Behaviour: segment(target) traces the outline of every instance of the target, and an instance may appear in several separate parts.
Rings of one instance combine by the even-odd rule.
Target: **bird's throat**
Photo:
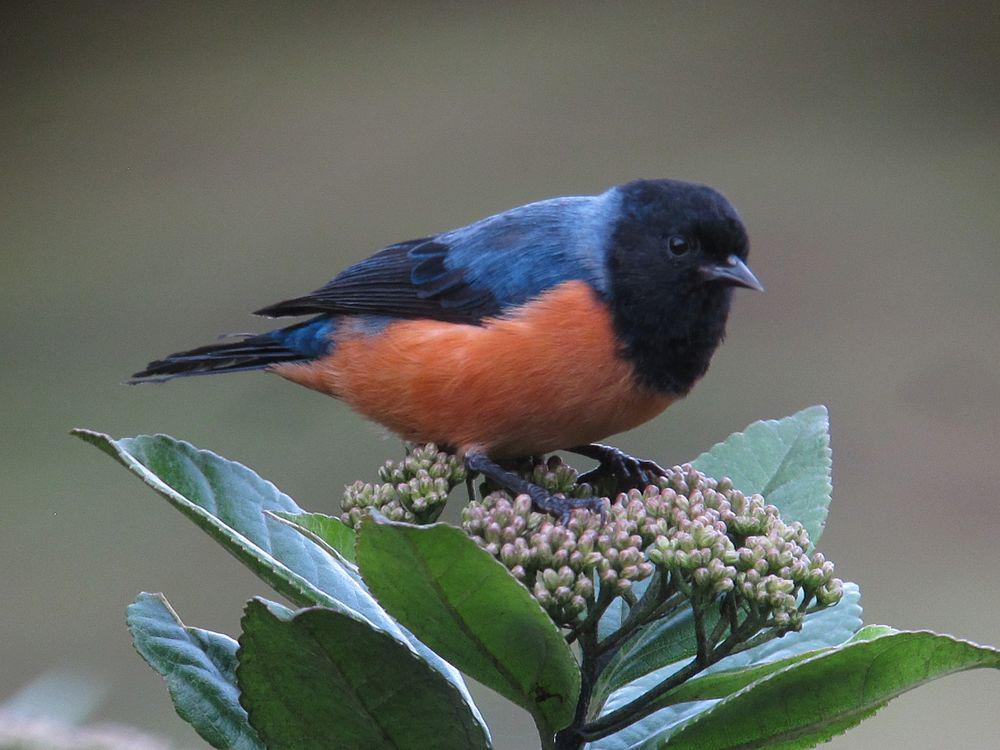
[[[634,300],[625,295],[614,303],[614,324],[624,347],[624,355],[632,364],[639,382],[658,392],[679,395],[685,395],[706,372],[716,349],[723,339],[732,296],[729,290],[699,290],[686,294],[677,294]]]

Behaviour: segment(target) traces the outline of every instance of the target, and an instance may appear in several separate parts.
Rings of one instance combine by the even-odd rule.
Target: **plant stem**
[[[765,624],[760,627],[767,630],[742,643],[733,649],[730,653],[735,654],[754,648],[784,635],[786,631],[781,631],[771,628],[769,625]]]
[[[727,615],[728,606],[731,601],[732,594],[728,592],[719,604],[719,619],[709,638],[710,647],[713,647],[720,641],[727,628],[735,629],[736,625],[732,625],[732,620]]]
[[[735,632],[731,633],[719,646],[708,653],[704,661],[697,657],[638,698],[586,725],[577,730],[578,736],[587,741],[596,740],[614,733],[658,710],[656,699],[668,693],[706,668],[727,656],[750,634],[756,632],[761,625],[757,617],[748,617]]]
[[[697,655],[696,659],[699,665],[707,666],[710,652],[711,644],[708,643],[708,637],[706,633],[704,617],[703,603],[700,597],[695,596],[691,599],[691,603],[695,630]]]
[[[584,632],[591,632],[595,629],[601,618],[616,596],[611,589],[606,587],[602,587],[597,601],[594,606],[588,613],[585,619],[572,629],[566,636],[567,643],[573,643]]]
[[[536,719],[536,729],[539,735],[541,747],[542,750],[556,750],[557,747],[555,734],[543,723]]]
[[[662,618],[671,614],[687,603],[687,599],[685,595],[678,592],[666,598],[643,620],[643,624]]]
[[[579,736],[578,730],[586,721],[591,699],[598,675],[607,662],[600,658],[597,641],[597,630],[601,617],[617,596],[611,587],[603,587],[593,608],[589,611],[587,616],[567,637],[567,641],[578,640],[581,654],[581,688],[573,721],[570,725],[556,734],[553,740],[552,750],[579,750],[584,744],[583,738]]]
[[[674,592],[674,585],[659,582],[654,578],[646,592],[633,608],[618,630],[596,646],[598,653],[610,658],[625,641],[629,637],[642,626],[672,612],[687,601],[682,594]]]
[[[583,747],[584,740],[577,730],[585,723],[592,693],[599,671],[596,661],[596,644],[595,629],[596,619],[585,629],[581,628],[579,635],[579,640],[581,652],[581,688],[573,721],[570,725],[556,734],[554,738],[553,750],[578,750]]]
[[[739,627],[739,612],[735,597],[731,592],[724,601],[724,605],[728,605],[725,609],[725,614],[728,616],[730,632],[734,632]]]

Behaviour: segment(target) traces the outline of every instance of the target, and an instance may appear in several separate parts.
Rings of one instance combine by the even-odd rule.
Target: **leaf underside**
[[[896,696],[942,676],[975,668],[1000,668],[1000,651],[926,631],[889,633],[867,640],[859,640],[823,652],[763,678],[717,703],[670,737],[670,750],[719,750],[781,747],[789,750],[811,747],[855,725]],[[665,747],[662,742],[648,747]]]
[[[485,724],[459,672],[401,626],[372,597],[354,571],[280,519],[267,516],[268,512],[298,516],[304,512],[292,499],[245,466],[165,435],[117,439],[89,430],[73,430],[73,434],[100,449],[138,477],[284,597],[301,606],[321,605],[365,620],[368,624],[407,645],[447,678],[464,695],[470,712],[485,729]]]
[[[767,502],[776,506],[785,522],[798,521],[803,524],[814,547],[820,538],[827,514],[832,492],[832,454],[830,449],[828,412],[825,406],[812,406],[784,419],[760,421],[751,424],[744,432],[735,433],[700,456],[692,462],[695,468],[712,477],[729,476],[735,487],[746,494],[760,493]]]
[[[594,695],[601,702],[615,691],[638,680],[649,688],[655,685],[683,660],[691,659],[696,653],[693,619],[690,607],[686,607],[674,616],[655,622],[639,631],[635,637],[626,643],[600,676]],[[790,633],[750,650],[725,658],[702,674],[738,669],[800,654],[817,649],[839,645],[847,640],[862,626],[859,588],[854,583],[846,583],[844,597],[837,605],[807,616],[800,631]],[[712,627],[715,621],[714,614],[705,627]]]
[[[126,621],[136,649],[145,661],[165,679],[177,713],[195,729],[203,739],[215,748],[231,748],[235,750],[263,750],[264,746],[248,722],[246,713],[240,704],[235,674],[237,642],[225,635],[185,626],[161,594],[142,593],[127,609]]]
[[[421,527],[367,518],[359,535],[335,517],[304,513],[293,500],[244,466],[163,435],[120,439],[81,429],[73,433],[104,451],[140,478],[284,596],[307,609],[296,612],[258,598],[248,603],[239,645],[226,636],[185,626],[161,595],[143,594],[129,607],[127,620],[138,652],[166,680],[177,711],[211,746],[248,750],[290,748],[490,748],[489,733],[457,670],[439,655],[530,712],[543,735],[570,724],[580,688],[580,669],[562,634],[522,584],[459,529],[441,524]],[[975,668],[1000,668],[1000,651],[928,632],[899,632],[883,626],[861,627],[858,587],[847,583],[843,600],[836,606],[807,617],[803,629],[723,660],[659,699],[656,712],[617,733],[586,745],[592,750],[809,748],[851,728],[901,693],[944,675]],[[760,493],[780,510],[784,521],[801,521],[814,545],[822,532],[831,494],[831,459],[826,408],[818,405],[779,421],[756,422],[694,460],[695,467],[714,477],[728,476],[743,493]],[[595,686],[591,712],[605,715],[645,693],[695,654],[690,608],[641,629],[621,647]],[[628,614],[619,601],[600,624],[603,638]]]

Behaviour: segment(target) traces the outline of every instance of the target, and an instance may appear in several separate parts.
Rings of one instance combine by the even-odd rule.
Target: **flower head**
[[[532,511],[530,498],[496,491],[464,508],[462,522],[464,530],[522,581],[558,624],[570,625],[595,603],[595,591],[605,588],[618,596],[659,569],[671,586],[702,602],[711,602],[729,594],[736,606],[754,612],[761,620],[784,629],[800,628],[805,604],[814,599],[821,607],[835,604],[842,594],[842,582],[833,577],[833,566],[818,553],[808,555],[809,539],[801,523],[783,523],[776,508],[757,495],[748,496],[735,489],[729,479],[715,480],[687,465],[671,467],[657,485],[620,494],[609,504],[606,520],[588,510],[574,510],[567,525],[560,525],[548,515]],[[575,495],[575,471],[555,457],[522,469],[524,475],[553,491]]]
[[[408,446],[405,457],[399,462],[388,461],[377,471],[380,482],[368,483],[360,481],[346,487],[341,505],[341,520],[357,528],[367,509],[375,509],[391,520],[415,523],[426,523],[436,520],[443,509],[450,491],[465,480],[466,474],[462,461],[455,456],[439,450],[433,443],[420,446]]]
[[[608,501],[606,517],[583,509],[573,511],[564,525],[546,513],[535,512],[527,494],[515,497],[484,482],[484,498],[470,502],[462,511],[462,528],[484,549],[503,563],[530,591],[558,625],[576,625],[596,603],[598,591],[626,597],[632,586],[659,571],[667,589],[685,596],[693,605],[704,606],[726,600],[731,610],[754,616],[759,623],[785,630],[799,629],[809,604],[825,608],[840,601],[844,584],[834,576],[833,564],[814,551],[802,524],[783,522],[776,507],[767,503],[761,495],[745,495],[728,478],[712,479],[688,464],[670,468],[654,485],[620,494]],[[450,491],[467,478],[461,460],[430,445],[410,446],[401,462],[388,461],[378,470],[379,483],[358,482],[345,488],[341,519],[357,528],[364,514],[373,508],[394,521],[428,523],[438,519]],[[589,497],[593,488],[579,480],[575,469],[554,456],[522,462],[515,468],[527,481],[568,497]]]

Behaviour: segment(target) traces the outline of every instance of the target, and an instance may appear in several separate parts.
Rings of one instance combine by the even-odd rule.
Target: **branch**
[[[583,745],[577,729],[585,722],[599,668],[596,658],[596,625],[599,619],[599,615],[588,625],[585,620],[578,630],[580,644],[581,662],[580,666],[581,686],[574,718],[570,725],[554,735],[552,749],[557,750],[577,750]],[[616,596],[607,588],[608,594],[606,598],[603,591],[593,611],[603,610]],[[607,601],[601,607],[601,599]]]
[[[630,589],[628,589],[622,593],[621,596],[626,602],[631,610],[637,604],[638,600],[634,592]]]
[[[697,657],[638,698],[582,727],[578,732],[579,736],[589,741],[600,739],[618,731],[658,710],[657,699],[674,689],[708,667],[729,655],[749,634],[759,630],[760,624],[756,617],[751,617],[715,649],[708,654],[704,664]]]
[[[687,601],[683,594],[675,593],[673,583],[664,585],[658,569],[649,587],[643,596],[631,610],[617,631],[597,645],[597,654],[609,654],[617,650],[637,629],[646,624],[669,614]]]
[[[699,664],[707,666],[710,655],[711,644],[708,643],[708,639],[705,628],[704,613],[700,597],[695,596],[690,600],[691,604],[695,631],[697,652],[696,659]]]
[[[738,625],[738,619],[734,625],[732,619],[727,616],[729,605],[732,600],[732,592],[726,594],[719,604],[719,619],[709,638],[710,646],[714,647],[720,641],[728,626],[730,631],[735,630]]]
[[[615,598],[615,594],[610,587],[602,587],[599,594],[597,601],[588,613],[585,619],[573,628],[566,636],[566,640],[568,644],[572,644],[582,634],[592,632],[599,622],[601,618]]]

